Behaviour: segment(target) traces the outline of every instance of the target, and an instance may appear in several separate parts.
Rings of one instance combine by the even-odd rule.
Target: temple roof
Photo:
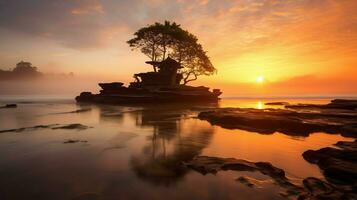
[[[160,62],[156,61],[146,61],[145,63],[156,66],[156,67],[160,67],[159,68],[168,66],[177,68],[178,69],[183,67],[175,60],[169,57],[166,58],[166,59]]]

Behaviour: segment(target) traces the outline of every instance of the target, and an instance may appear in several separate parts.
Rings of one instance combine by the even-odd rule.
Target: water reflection
[[[221,172],[214,176],[203,176],[194,172],[190,173],[183,167],[182,162],[190,160],[197,155],[224,157],[231,157],[248,160],[269,162],[276,166],[285,170],[288,175],[300,179],[309,176],[322,177],[321,173],[317,167],[308,163],[301,157],[301,153],[309,149],[317,149],[331,145],[340,140],[347,140],[338,135],[314,134],[301,140],[296,140],[282,134],[265,135],[239,130],[231,130],[211,125],[206,121],[195,118],[198,112],[216,105],[182,105],[136,106],[82,105],[60,103],[55,105],[39,104],[21,104],[17,110],[1,110],[0,115],[0,129],[16,128],[57,123],[61,124],[78,123],[94,127],[83,131],[42,129],[18,133],[4,133],[0,135],[0,199],[28,199],[32,197],[39,199],[71,199],[76,196],[85,199],[87,193],[92,193],[103,199],[208,199],[212,197],[216,199],[282,199],[274,185],[265,186],[257,190],[242,186],[234,180],[240,176],[247,176],[262,180],[267,178],[260,174]],[[229,100],[220,101],[220,107],[255,107],[260,100],[264,106],[265,100],[250,99],[245,101]],[[89,143],[62,144],[67,139],[85,140]],[[54,114],[86,108],[92,108],[87,112],[60,114]]]
[[[257,104],[256,108],[259,109],[263,109],[263,105],[262,101],[258,101]]]
[[[199,155],[203,148],[208,145],[214,133],[214,128],[208,125],[204,127],[200,124],[195,123],[190,117],[191,111],[186,107],[177,108],[173,107],[158,108],[142,107],[142,109],[126,113],[135,120],[136,126],[148,128],[152,128],[152,134],[146,138],[146,142],[141,148],[141,152],[131,155],[129,164],[132,169],[138,178],[159,185],[170,185],[182,179],[187,172],[187,168],[182,165],[183,162],[191,160],[195,156]],[[107,116],[107,110],[101,108],[101,117]],[[116,117],[111,116],[111,120]]]

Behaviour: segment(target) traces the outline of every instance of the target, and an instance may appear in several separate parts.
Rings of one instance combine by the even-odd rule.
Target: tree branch
[[[196,73],[192,71],[188,72],[186,76],[183,81],[185,82],[183,84],[185,85],[189,82],[197,80],[198,77]],[[193,75],[195,77],[190,79],[189,79],[190,75]]]

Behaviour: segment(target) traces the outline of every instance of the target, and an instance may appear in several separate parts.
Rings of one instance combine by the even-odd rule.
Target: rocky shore
[[[284,106],[287,108],[298,109],[339,109],[352,110],[356,110],[357,108],[357,100],[339,99],[334,99],[329,103],[324,105],[310,104],[304,104],[288,105]]]
[[[209,173],[214,174],[220,171],[225,171],[229,170],[236,171],[244,171],[259,172],[271,178],[275,184],[286,191],[280,195],[290,199],[309,200],[332,199],[356,199],[357,197],[354,186],[350,187],[332,184],[313,177],[304,178],[302,186],[292,183],[286,176],[284,170],[278,168],[267,162],[252,162],[240,159],[230,158],[225,158],[202,156],[198,156],[189,162],[185,163],[186,166],[204,175]],[[255,186],[254,182],[249,180],[251,178],[240,177],[236,179],[251,187]]]
[[[198,116],[199,119],[207,120],[212,124],[221,126],[225,128],[234,129],[241,129],[249,131],[258,132],[264,134],[271,134],[275,132],[280,132],[288,135],[299,136],[307,136],[314,132],[324,132],[334,134],[340,134],[347,137],[357,137],[357,111],[343,111],[339,112],[335,110],[325,110],[321,112],[301,111],[282,109],[264,109],[242,108],[223,108],[204,112],[201,112]]]
[[[340,141],[334,145],[338,148],[328,147],[317,150],[309,150],[303,153],[304,159],[311,163],[318,165],[323,172],[324,176],[331,182],[338,184],[346,185],[350,185],[356,188],[357,178],[357,140],[351,142],[344,142]]]
[[[206,120],[212,124],[231,129],[239,129],[266,134],[272,134],[276,132],[280,132],[287,135],[304,137],[315,132],[323,132],[331,134],[340,134],[345,137],[357,138],[357,100],[348,100],[336,99],[325,105],[301,104],[294,105],[286,104],[284,109],[263,109],[241,108],[222,108],[201,112],[198,116],[199,119]],[[215,173],[221,170],[250,171],[257,171],[269,176],[281,187],[286,189],[286,196],[292,196],[296,195],[299,199],[357,199],[357,140],[351,142],[347,142],[341,141],[335,144],[335,147],[327,147],[317,150],[308,150],[303,153],[304,159],[310,163],[318,165],[326,179],[325,181],[313,177],[309,177],[303,180],[303,186],[299,186],[292,183],[285,175],[284,171],[271,165],[270,163],[258,162],[252,162],[231,158],[221,158],[200,156],[186,164],[191,168],[203,174],[210,173]],[[244,177],[241,177],[237,180],[247,185],[253,186],[254,184]]]

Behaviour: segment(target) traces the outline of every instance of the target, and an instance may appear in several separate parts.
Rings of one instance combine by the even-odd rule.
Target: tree
[[[152,61],[157,61],[157,58],[162,54],[158,51],[159,47],[159,32],[157,28],[160,24],[156,23],[154,25],[150,25],[150,26],[139,29],[138,31],[134,33],[135,36],[136,37],[126,42],[134,49],[140,49],[142,53],[143,53],[149,57]],[[156,71],[155,65],[154,67],[154,71]]]
[[[146,55],[153,61],[161,61],[165,59],[169,56],[179,62],[183,68],[179,71],[183,76],[183,84],[186,84],[191,81],[197,80],[197,77],[201,75],[210,75],[216,72],[216,70],[206,53],[203,49],[202,45],[198,43],[197,37],[187,31],[182,29],[178,23],[166,21],[162,24],[157,22],[152,25],[149,25],[140,29],[134,33],[135,37],[127,42],[133,49],[140,49],[140,51]],[[156,67],[154,65],[154,71],[156,71]]]

